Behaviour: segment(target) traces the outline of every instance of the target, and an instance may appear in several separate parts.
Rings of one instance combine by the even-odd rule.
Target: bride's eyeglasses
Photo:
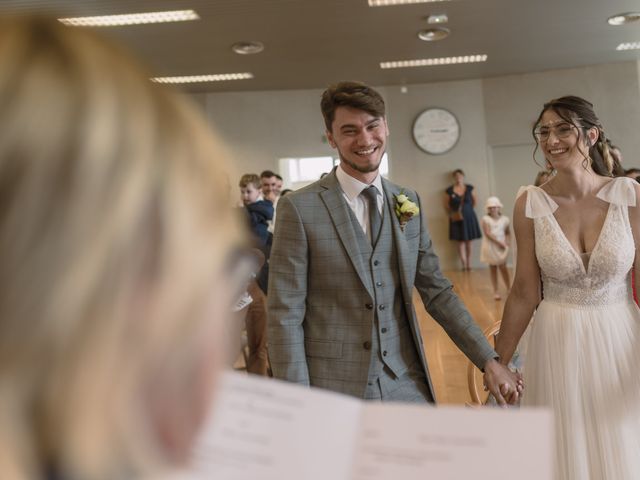
[[[561,122],[554,125],[546,125],[538,126],[534,131],[535,137],[538,142],[542,142],[547,141],[553,131],[554,137],[562,139],[569,137],[578,127],[568,122]]]

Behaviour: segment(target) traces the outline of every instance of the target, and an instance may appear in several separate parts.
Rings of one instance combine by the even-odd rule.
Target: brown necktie
[[[381,227],[381,216],[377,204],[377,188],[373,185],[371,185],[363,190],[362,193],[368,201],[369,209],[369,214],[371,238],[371,242],[372,246],[375,246]]]

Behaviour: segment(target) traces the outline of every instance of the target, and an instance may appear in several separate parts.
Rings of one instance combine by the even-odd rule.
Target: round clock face
[[[458,122],[455,116],[450,112],[441,108],[430,108],[418,115],[413,125],[413,137],[418,147],[430,154],[442,154],[447,152],[453,148],[459,139],[460,134],[460,130]]]

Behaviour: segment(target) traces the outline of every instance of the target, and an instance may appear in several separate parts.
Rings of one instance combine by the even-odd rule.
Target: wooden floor
[[[414,292],[414,303],[418,317],[423,338],[429,367],[437,398],[439,404],[463,404],[471,400],[468,388],[467,375],[468,360],[448,337],[442,328],[426,311],[418,295]],[[454,284],[454,290],[463,301],[474,319],[483,330],[501,319],[506,293],[503,285],[501,285],[502,300],[498,301],[494,300],[488,269],[480,269],[468,272],[458,271],[444,271],[445,276]]]

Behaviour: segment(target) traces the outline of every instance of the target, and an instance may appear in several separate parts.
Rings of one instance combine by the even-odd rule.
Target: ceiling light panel
[[[448,17],[446,13],[441,13],[439,14],[433,14],[429,15],[426,19],[428,24],[443,24],[448,22]]]
[[[264,49],[264,43],[257,41],[248,41],[246,42],[238,42],[232,45],[231,49],[235,53],[242,55],[249,55],[261,53]]]
[[[437,2],[450,1],[448,0],[367,0],[370,7],[394,6],[397,5],[418,4],[423,3],[433,3]]]
[[[61,18],[57,19],[65,25],[76,26],[119,26],[158,23],[188,21],[197,20],[201,17],[193,10],[176,10],[174,11],[150,12],[142,13],[124,14],[100,16]]]
[[[623,13],[612,16],[607,19],[608,24],[614,26],[619,26],[637,22],[640,21],[640,13],[636,12],[629,12],[627,13]]]
[[[626,43],[622,43],[617,46],[616,49],[618,51],[633,50],[640,49],[640,42],[630,42]]]
[[[397,61],[380,62],[380,68],[385,69],[419,67],[430,66],[449,65],[485,62],[488,57],[486,54],[477,54],[475,55],[469,55],[450,57],[433,58]]]
[[[165,77],[153,77],[151,80],[157,83],[173,84],[196,83],[227,81],[251,79],[255,77],[251,73],[246,72],[244,73],[215,74],[205,75],[181,76]]]
[[[417,35],[419,39],[425,41],[430,42],[442,40],[449,36],[450,32],[449,29],[442,27],[438,27],[434,28],[431,28],[419,31]]]

